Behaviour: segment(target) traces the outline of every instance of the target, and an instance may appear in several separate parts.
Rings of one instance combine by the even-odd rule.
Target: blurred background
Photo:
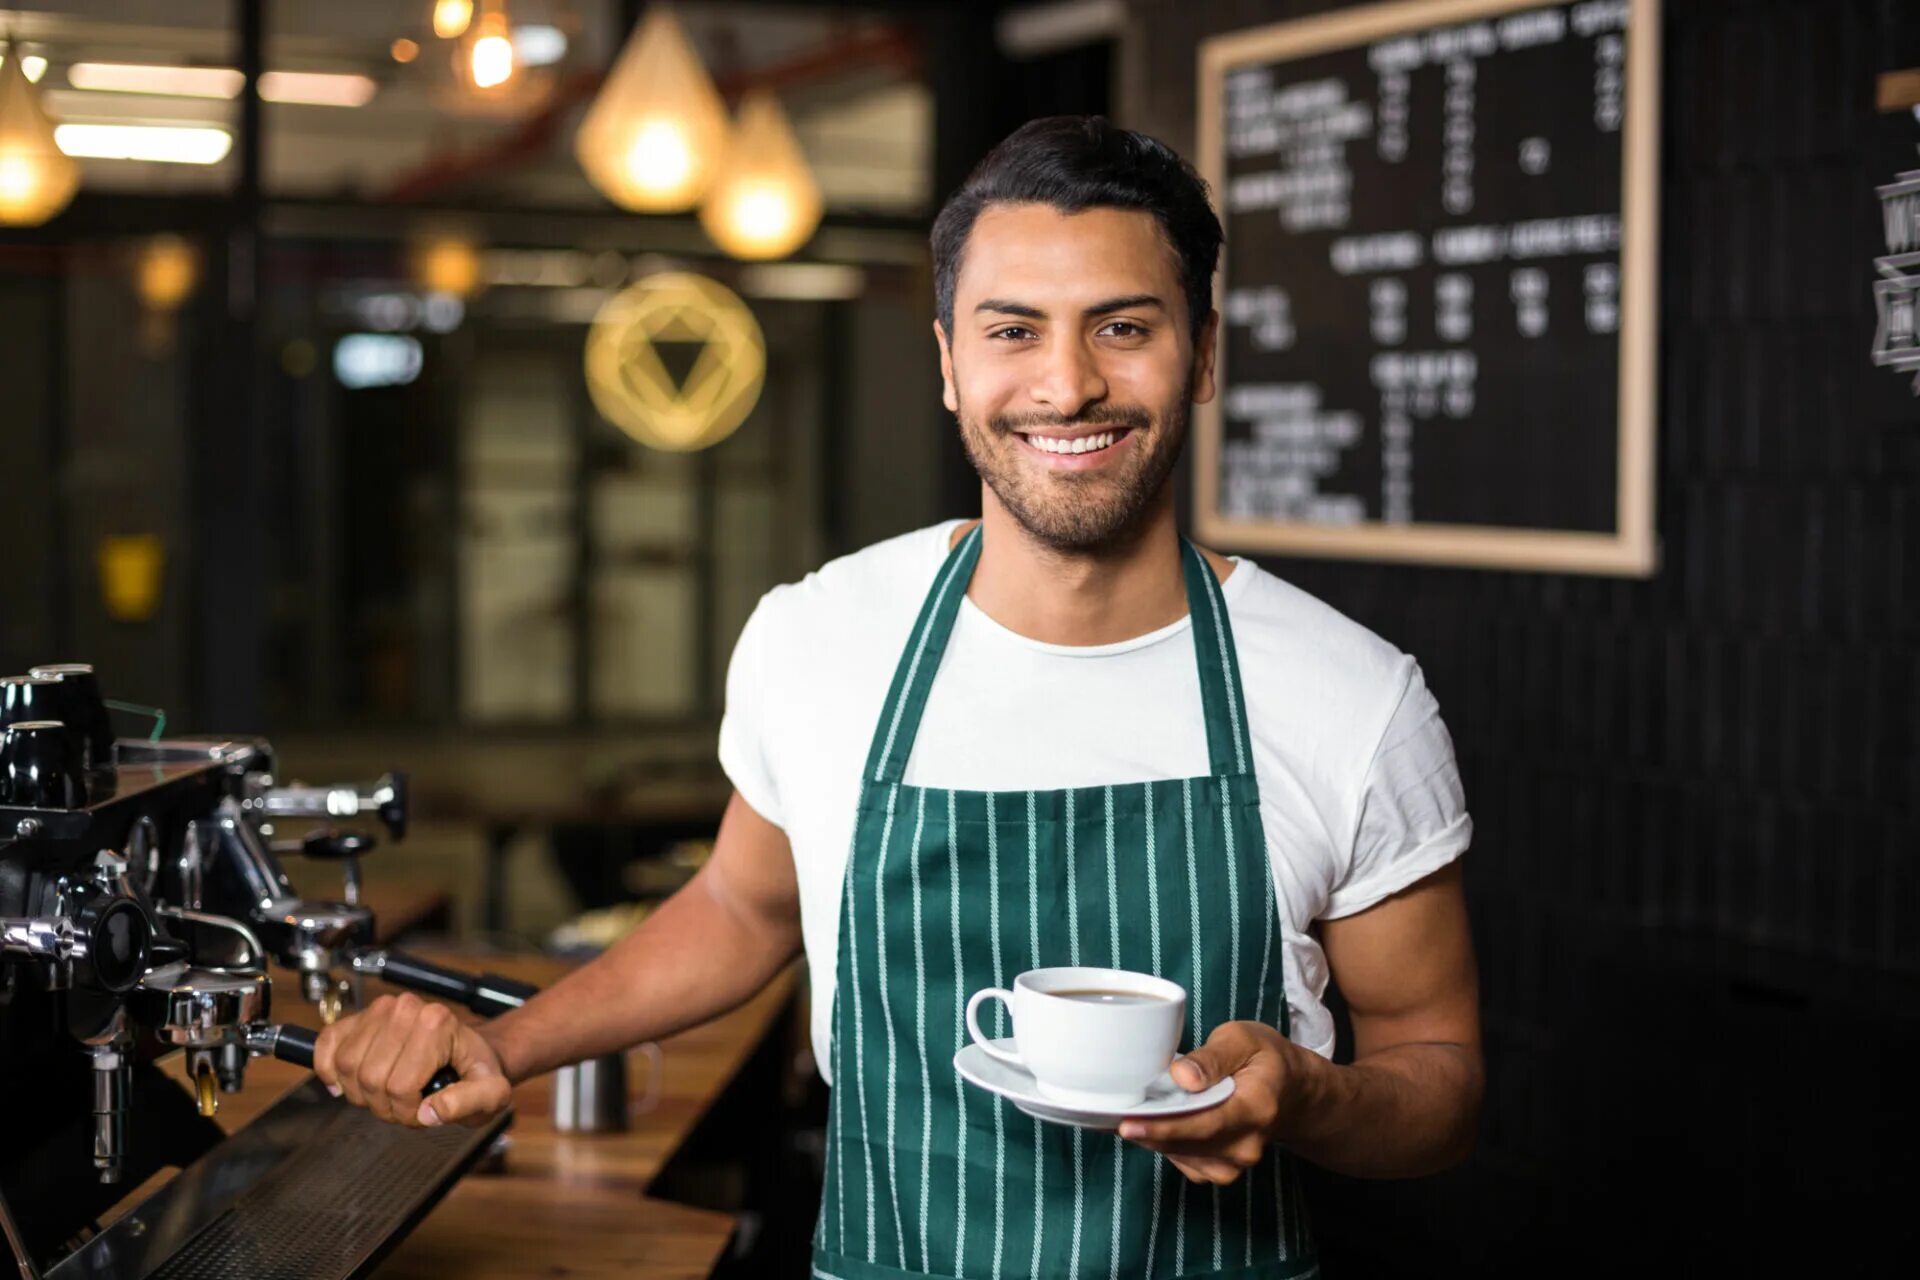
[[[728,653],[761,592],[879,538],[978,509],[977,487],[940,403],[926,234],[940,203],[998,138],[1035,115],[1102,112],[1195,155],[1197,47],[1206,36],[1344,7],[1282,0],[835,4],[584,0],[50,0],[0,12],[0,477],[0,668],[91,661],[110,697],[163,713],[167,732],[270,734],[287,777],[415,776],[416,834],[369,860],[369,880],[438,896],[448,931],[498,949],[602,942],[698,867],[727,793],[712,756]],[[1454,734],[1478,835],[1468,866],[1493,1077],[1478,1151],[1464,1170],[1410,1184],[1316,1184],[1330,1275],[1477,1274],[1514,1262],[1545,1270],[1832,1261],[1917,1232],[1889,1207],[1914,1190],[1912,1082],[1920,1025],[1920,412],[1907,377],[1875,366],[1874,260],[1892,234],[1874,188],[1920,166],[1920,118],[1875,96],[1883,74],[1920,66],[1920,7],[1907,0],[1667,0],[1664,31],[1656,574],[1642,579],[1259,557],[1419,658]],[[751,140],[702,205],[670,209],[710,126]],[[684,123],[692,143],[613,129],[654,110]],[[691,408],[669,431],[645,405]]]

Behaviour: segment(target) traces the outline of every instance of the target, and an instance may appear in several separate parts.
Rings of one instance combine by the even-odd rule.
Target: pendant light
[[[455,46],[454,62],[457,79],[467,88],[485,94],[508,84],[516,75],[516,66],[511,31],[503,0],[484,0],[479,12]]]
[[[591,183],[617,205],[632,211],[660,213],[692,209],[707,188],[727,146],[728,128],[725,105],[668,5],[653,4],[617,58],[575,136],[576,156]]]
[[[732,146],[700,209],[700,221],[710,237],[725,251],[736,258],[762,260],[787,256],[804,244],[815,231],[822,214],[822,196],[784,110],[771,92],[756,89],[743,100]]]
[[[77,163],[61,151],[55,141],[53,127],[42,106],[39,95],[24,73],[22,57],[8,56],[0,66],[0,224],[27,226],[43,224],[66,206],[79,186],[80,172]]]
[[[466,31],[473,15],[473,0],[435,0],[432,11],[432,25],[435,36],[444,39],[457,38]]]

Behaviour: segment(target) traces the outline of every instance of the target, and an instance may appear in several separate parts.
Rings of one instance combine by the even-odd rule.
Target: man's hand
[[[1196,1093],[1231,1075],[1236,1085],[1227,1101],[1204,1111],[1160,1121],[1124,1121],[1119,1131],[1121,1137],[1163,1154],[1192,1181],[1229,1185],[1261,1160],[1268,1144],[1283,1135],[1289,1117],[1296,1113],[1308,1076],[1320,1059],[1290,1042],[1276,1028],[1252,1021],[1236,1021],[1217,1026],[1204,1045],[1172,1065],[1171,1078],[1190,1093]]]
[[[460,1021],[450,1007],[405,993],[378,997],[366,1010],[323,1029],[315,1046],[314,1071],[329,1089],[385,1120],[413,1128],[449,1122],[477,1124],[509,1106],[512,1089],[495,1049],[471,1026]],[[423,1101],[421,1091],[438,1068],[451,1063],[461,1080]]]

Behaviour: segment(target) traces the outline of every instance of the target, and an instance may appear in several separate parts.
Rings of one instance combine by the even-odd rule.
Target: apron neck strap
[[[895,671],[880,720],[876,724],[863,781],[896,785],[902,781],[932,685],[980,554],[984,525],[976,525],[950,552],[926,596]],[[1218,580],[1203,557],[1184,537],[1181,542],[1184,577],[1196,656],[1212,774],[1223,777],[1250,773],[1252,757],[1237,659],[1229,618]]]

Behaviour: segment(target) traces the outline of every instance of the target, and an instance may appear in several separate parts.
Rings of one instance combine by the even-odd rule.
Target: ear
[[[944,330],[940,321],[936,319],[932,324],[940,354],[941,373],[943,382],[943,402],[948,411],[957,415],[959,411],[957,391],[955,385],[950,341]]]
[[[1215,371],[1220,312],[1216,309],[1209,312],[1195,345],[1190,396],[1193,403],[1207,403],[1214,398],[1216,388],[1214,375]]]

